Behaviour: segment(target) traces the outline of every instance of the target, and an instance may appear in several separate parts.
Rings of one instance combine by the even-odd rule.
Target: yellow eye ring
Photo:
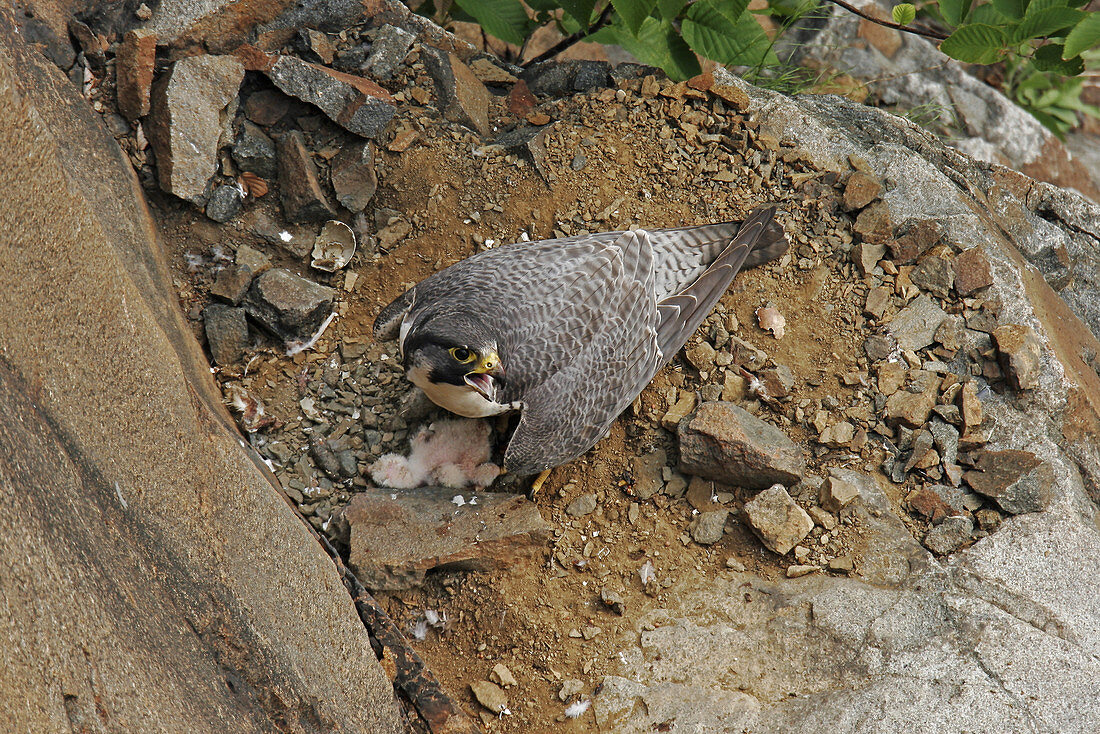
[[[476,355],[469,349],[465,347],[454,347],[449,350],[450,355],[458,362],[461,364],[467,364],[472,362],[476,359]]]

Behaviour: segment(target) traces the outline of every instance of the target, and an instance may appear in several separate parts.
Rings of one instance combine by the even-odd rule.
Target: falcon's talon
[[[609,232],[501,246],[480,252],[423,280],[382,310],[375,323],[376,339],[396,338],[407,376],[438,405],[465,417],[484,417],[522,411],[504,455],[510,471],[523,476],[570,461],[588,450],[607,433],[611,424],[694,333],[743,266],[757,265],[782,255],[789,246],[770,206],[752,212],[744,221],[679,228]]]
[[[540,473],[532,483],[531,487],[528,493],[528,499],[533,500],[538,491],[540,490],[552,471],[552,469],[546,469]]]

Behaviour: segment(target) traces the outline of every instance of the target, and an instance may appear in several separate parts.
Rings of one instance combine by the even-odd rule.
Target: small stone
[[[416,39],[415,35],[401,28],[386,23],[379,29],[371,46],[371,51],[362,68],[373,77],[380,80],[389,80],[403,63]]]
[[[955,260],[955,289],[958,294],[965,297],[991,285],[993,281],[989,261],[982,246],[978,245],[959,254]]]
[[[150,113],[150,95],[154,74],[157,36],[156,32],[146,29],[135,29],[127,32],[118,48],[116,59],[116,78],[117,100],[120,113],[131,122]]]
[[[961,413],[957,405],[951,404],[944,405],[938,404],[933,407],[933,412],[946,422],[956,426],[962,423]]]
[[[736,403],[744,399],[747,391],[747,380],[742,376],[732,371],[727,371],[725,375],[722,387],[721,396],[721,401]]]
[[[661,420],[661,425],[668,429],[675,431],[684,419],[695,409],[696,403],[696,397],[693,393],[684,391],[680,396],[676,403],[665,413]]]
[[[342,148],[331,162],[331,182],[339,203],[354,214],[363,211],[372,199],[377,189],[377,180],[374,164],[374,148],[372,142],[365,141]]]
[[[928,424],[936,447],[944,464],[956,464],[959,440],[959,432],[951,425],[943,421],[934,419]]]
[[[947,259],[938,255],[933,254],[922,258],[910,274],[910,280],[921,289],[937,297],[947,299],[954,283],[955,272],[952,263]]]
[[[583,169],[587,163],[587,159],[582,153],[577,153],[573,158],[571,165],[572,170],[578,171]]]
[[[546,167],[546,148],[545,144],[547,133],[553,126],[526,126],[504,133],[495,140],[494,144],[499,145],[509,152],[515,152],[530,160],[543,179],[548,181],[548,171]]]
[[[239,304],[247,292],[254,275],[253,271],[247,266],[234,263],[224,268],[220,271],[210,289],[210,294],[235,305]]]
[[[504,85],[515,84],[521,81],[516,76],[488,58],[482,57],[473,60],[470,64],[471,70],[479,80],[488,85],[495,85],[499,86]]]
[[[267,127],[274,125],[286,116],[287,112],[297,103],[289,97],[277,89],[263,89],[252,93],[245,101],[244,110],[246,118],[255,124]]]
[[[1049,506],[1053,498],[1055,479],[1053,471],[1049,464],[1030,452],[1019,450],[983,451],[975,464],[975,469],[965,473],[964,480],[974,491],[992,499],[1006,512],[1013,514],[1041,511]]]
[[[315,465],[331,479],[339,481],[345,478],[342,473],[341,465],[334,452],[330,444],[326,441],[315,441],[310,444],[310,454],[314,461]]]
[[[932,344],[937,330],[948,316],[927,294],[923,294],[899,312],[886,328],[897,340],[898,346],[904,351],[916,351]]]
[[[729,349],[734,363],[754,372],[763,368],[768,359],[767,353],[748,342],[736,336],[731,336]],[[736,329],[729,330],[734,332]]]
[[[866,242],[862,242],[853,247],[853,258],[861,275],[865,277],[869,276],[885,254],[885,244],[873,244]]]
[[[921,255],[943,240],[945,232],[942,224],[934,220],[920,220],[907,226],[902,234],[887,242],[893,260],[899,265],[913,262]]]
[[[885,418],[888,424],[900,424],[913,429],[919,428],[927,422],[936,400],[928,393],[914,393],[903,390],[899,390],[888,398],[885,407]]]
[[[329,312],[336,293],[333,289],[318,284],[296,275],[285,269],[273,269],[254,279],[243,303],[247,313],[269,330],[285,340],[307,339],[315,332]]]
[[[602,633],[602,628],[595,626],[585,626],[582,630],[583,639],[587,640],[591,640]]]
[[[847,447],[853,439],[855,435],[855,427],[846,421],[842,421],[828,428],[819,435],[818,442],[830,448],[838,448]]]
[[[490,680],[494,683],[504,688],[507,688],[518,685],[518,683],[511,671],[503,663],[496,663],[493,667],[490,673]]]
[[[809,515],[815,524],[827,530],[831,530],[835,528],[837,524],[836,516],[829,512],[817,506],[811,506],[807,511]]]
[[[214,221],[221,223],[228,222],[240,212],[242,206],[244,194],[239,186],[235,184],[223,184],[215,188],[206,205],[205,210],[205,215]]]
[[[740,560],[732,556],[726,559],[725,564],[726,568],[739,573],[746,571],[746,567]]]
[[[247,323],[244,309],[231,307],[219,304],[210,304],[203,311],[204,328],[213,360],[218,366],[226,366],[238,362],[244,355],[249,344]]]
[[[786,569],[786,578],[797,578],[811,574],[820,571],[820,567],[812,565],[793,564]]]
[[[698,371],[709,371],[714,369],[715,363],[716,352],[712,345],[705,341],[701,341],[684,351],[688,360]]]
[[[270,257],[263,253],[247,245],[242,245],[238,247],[235,257],[235,263],[239,266],[248,268],[251,272],[253,276],[257,276],[265,272],[271,268],[272,262]]]
[[[543,113],[531,113],[525,116],[525,120],[532,125],[539,126],[547,125],[551,120],[550,116]]]
[[[759,376],[763,394],[774,399],[782,399],[788,397],[795,381],[793,374],[790,369],[784,365],[780,365],[773,369],[764,370]]]
[[[993,330],[992,336],[997,349],[1000,362],[1014,388],[1018,390],[1032,389],[1039,386],[1041,345],[1033,327],[1016,324],[1008,324]]]
[[[961,415],[963,433],[967,434],[979,428],[984,419],[983,409],[977,393],[976,385],[972,380],[964,383],[956,398]]]
[[[504,690],[495,684],[489,681],[476,681],[470,684],[471,689],[475,697],[479,703],[494,714],[500,714],[509,709],[509,702],[508,697]]]
[[[303,47],[312,53],[312,57],[317,59],[326,65],[331,65],[335,57],[335,49],[331,41],[325,33],[312,29],[304,29],[299,31],[299,37]]]
[[[822,483],[819,493],[819,505],[827,511],[836,513],[846,507],[859,497],[859,490],[856,485],[834,476],[830,476]]]
[[[576,679],[565,679],[562,684],[558,692],[558,699],[564,703],[580,694],[584,691],[584,682]]]
[[[888,358],[898,347],[897,340],[889,334],[871,334],[866,339],[864,343],[864,350],[869,360],[876,362]]]
[[[594,494],[589,493],[580,495],[568,504],[565,510],[566,514],[573,516],[583,516],[591,513],[597,508],[597,502]]]
[[[620,593],[604,586],[600,593],[600,598],[602,603],[620,616],[624,614],[625,610],[625,601]]]
[[[169,72],[154,84],[151,93],[151,116],[147,131],[156,160],[159,183],[165,191],[196,204],[204,205],[208,181],[218,169],[217,153],[225,130],[223,120],[232,118],[232,111],[245,70],[239,61],[230,56],[199,55],[180,59],[173,64]]]
[[[690,505],[696,510],[701,512],[716,509],[716,495],[713,481],[697,477],[692,477],[686,490],[685,497]]]
[[[940,344],[946,349],[953,350],[957,350],[962,347],[965,328],[965,321],[959,315],[949,315],[941,324],[937,329],[934,338],[936,342]]]
[[[788,484],[797,483],[805,469],[805,463],[800,449],[783,432],[735,405],[723,402],[703,403],[695,413],[679,423],[679,440],[681,463],[686,473],[752,489],[757,489],[778,482]]]
[[[925,488],[910,492],[906,497],[906,502],[912,510],[936,525],[954,512],[939,494],[929,489]]]
[[[488,135],[491,130],[488,118],[488,105],[492,96],[485,86],[474,74],[455,54],[428,46],[422,46],[421,58],[428,72],[434,79],[442,113],[447,120],[461,124],[483,135]]]
[[[351,132],[366,138],[374,138],[384,130],[396,113],[396,109],[388,92],[370,80],[306,62],[291,56],[279,56],[266,73],[269,79],[282,91],[319,108],[334,122]]]
[[[634,479],[634,494],[640,499],[648,499],[659,492],[664,488],[664,482],[661,471],[667,466],[667,453],[662,449],[658,449],[633,459]]]
[[[689,529],[692,539],[700,545],[710,545],[721,539],[729,513],[727,509],[701,512],[692,522]]]
[[[828,569],[835,572],[847,574],[851,574],[854,570],[854,561],[851,555],[844,555],[830,560],[827,565]]]
[[[881,320],[892,300],[892,293],[890,288],[882,287],[869,289],[864,308],[864,315],[872,318]]]
[[[281,199],[285,216],[291,222],[323,221],[335,217],[335,212],[321,186],[315,165],[305,145],[305,138],[299,130],[293,130],[281,136],[278,146],[279,179]]]
[[[273,180],[277,172],[277,156],[276,145],[263,131],[259,126],[245,120],[233,144],[232,155],[235,162],[242,171],[250,171],[267,180]]]
[[[843,204],[846,210],[851,211],[864,208],[881,195],[883,187],[880,181],[861,171],[856,171],[848,178],[843,195]]]
[[[904,384],[908,373],[904,365],[898,362],[887,362],[879,366],[877,372],[877,384],[880,393],[886,396],[890,396],[897,392]]]
[[[889,209],[886,203],[880,200],[875,202],[860,212],[853,226],[854,231],[861,236],[863,241],[873,244],[888,244],[892,239],[892,225],[890,220]]]
[[[970,541],[973,531],[973,522],[970,517],[960,516],[952,516],[945,519],[929,531],[925,538],[924,545],[930,550],[938,555],[946,555],[955,551],[964,544]]]
[[[975,517],[981,530],[991,533],[999,529],[1003,519],[1000,513],[993,509],[987,508],[976,510]]]
[[[776,484],[762,492],[744,505],[744,514],[751,529],[768,548],[779,555],[785,555],[806,537],[815,525],[809,516],[790,496],[781,484]]]

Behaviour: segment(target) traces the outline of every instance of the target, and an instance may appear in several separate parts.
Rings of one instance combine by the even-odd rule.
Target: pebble
[[[821,485],[819,496],[819,503],[824,510],[836,513],[846,507],[859,497],[859,488],[854,484],[843,480],[835,476],[829,476]]]
[[[946,517],[942,522],[931,529],[925,537],[924,545],[930,550],[938,555],[945,555],[955,551],[970,540],[973,532],[973,522],[969,517],[961,516]]]
[[[796,578],[808,575],[821,570],[818,566],[810,565],[795,564],[788,567],[786,571],[786,578]]]
[[[1039,386],[1040,362],[1041,346],[1037,335],[1032,327],[1018,324],[1008,324],[995,329],[992,334],[1001,364],[1014,388],[1018,390],[1034,389]]]
[[[937,330],[947,317],[947,313],[935,303],[929,295],[922,294],[906,307],[900,311],[886,327],[890,334],[896,338],[899,348],[905,351],[915,351],[933,344]]]
[[[494,683],[487,681],[476,681],[470,684],[471,689],[475,697],[479,703],[494,714],[501,714],[509,709],[509,702],[508,697],[504,690]]]
[[[502,687],[507,688],[518,685],[518,683],[511,671],[503,663],[498,663],[492,667],[490,674],[490,680],[494,683]]]
[[[565,510],[566,514],[573,516],[583,516],[591,513],[597,508],[597,503],[595,495],[590,493],[580,495],[569,503]]]
[[[700,545],[711,545],[722,538],[729,512],[725,509],[711,511],[701,512],[692,522],[689,529],[692,539]]]
[[[725,564],[726,568],[739,573],[746,571],[746,567],[740,560],[732,556],[726,559]]]
[[[768,548],[779,555],[785,555],[806,537],[814,527],[814,523],[809,516],[790,496],[781,484],[776,484],[763,491],[744,505],[744,513],[749,526]]]
[[[560,701],[565,702],[583,692],[585,687],[583,681],[569,678],[563,681],[557,695]]]
[[[605,587],[600,591],[600,598],[603,604],[620,616],[625,613],[625,602],[623,596],[618,592],[609,588]]]

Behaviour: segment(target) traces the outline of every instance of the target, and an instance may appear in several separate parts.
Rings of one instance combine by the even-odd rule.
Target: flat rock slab
[[[485,86],[474,74],[455,54],[425,45],[422,49],[422,59],[428,72],[434,79],[441,109],[446,119],[463,125],[483,135],[487,135],[490,131],[488,116],[488,105],[492,96]]]
[[[244,299],[243,304],[249,315],[275,334],[286,340],[309,338],[316,331],[329,312],[336,292],[332,289],[318,284],[283,269],[272,269],[254,279]]]
[[[472,570],[485,570],[508,567],[543,554],[549,529],[534,504],[521,495],[495,493],[457,494],[453,488],[418,488],[409,490],[373,489],[357,495],[342,513],[350,532],[349,565],[368,588],[389,590],[411,588],[421,583],[427,571],[438,568]],[[462,495],[462,504],[455,500]]]
[[[697,411],[679,423],[679,439],[682,468],[686,473],[752,489],[764,489],[776,483],[792,485],[799,481],[805,469],[804,459],[800,448],[780,430],[731,403],[717,401],[702,404]]]
[[[896,339],[901,350],[917,350],[932,345],[937,330],[947,317],[946,312],[936,304],[929,295],[923,294],[899,312],[886,328]]]
[[[1040,511],[1049,506],[1053,498],[1055,479],[1053,471],[1049,465],[1031,452],[1019,450],[987,451],[980,454],[974,470],[966,472],[964,479],[976,492],[992,499],[1006,512],[1014,514]]]
[[[349,131],[367,138],[373,138],[382,132],[393,117],[396,109],[388,92],[370,80],[312,64],[290,56],[280,56],[265,73],[279,89],[288,94],[318,107],[332,120]]]

